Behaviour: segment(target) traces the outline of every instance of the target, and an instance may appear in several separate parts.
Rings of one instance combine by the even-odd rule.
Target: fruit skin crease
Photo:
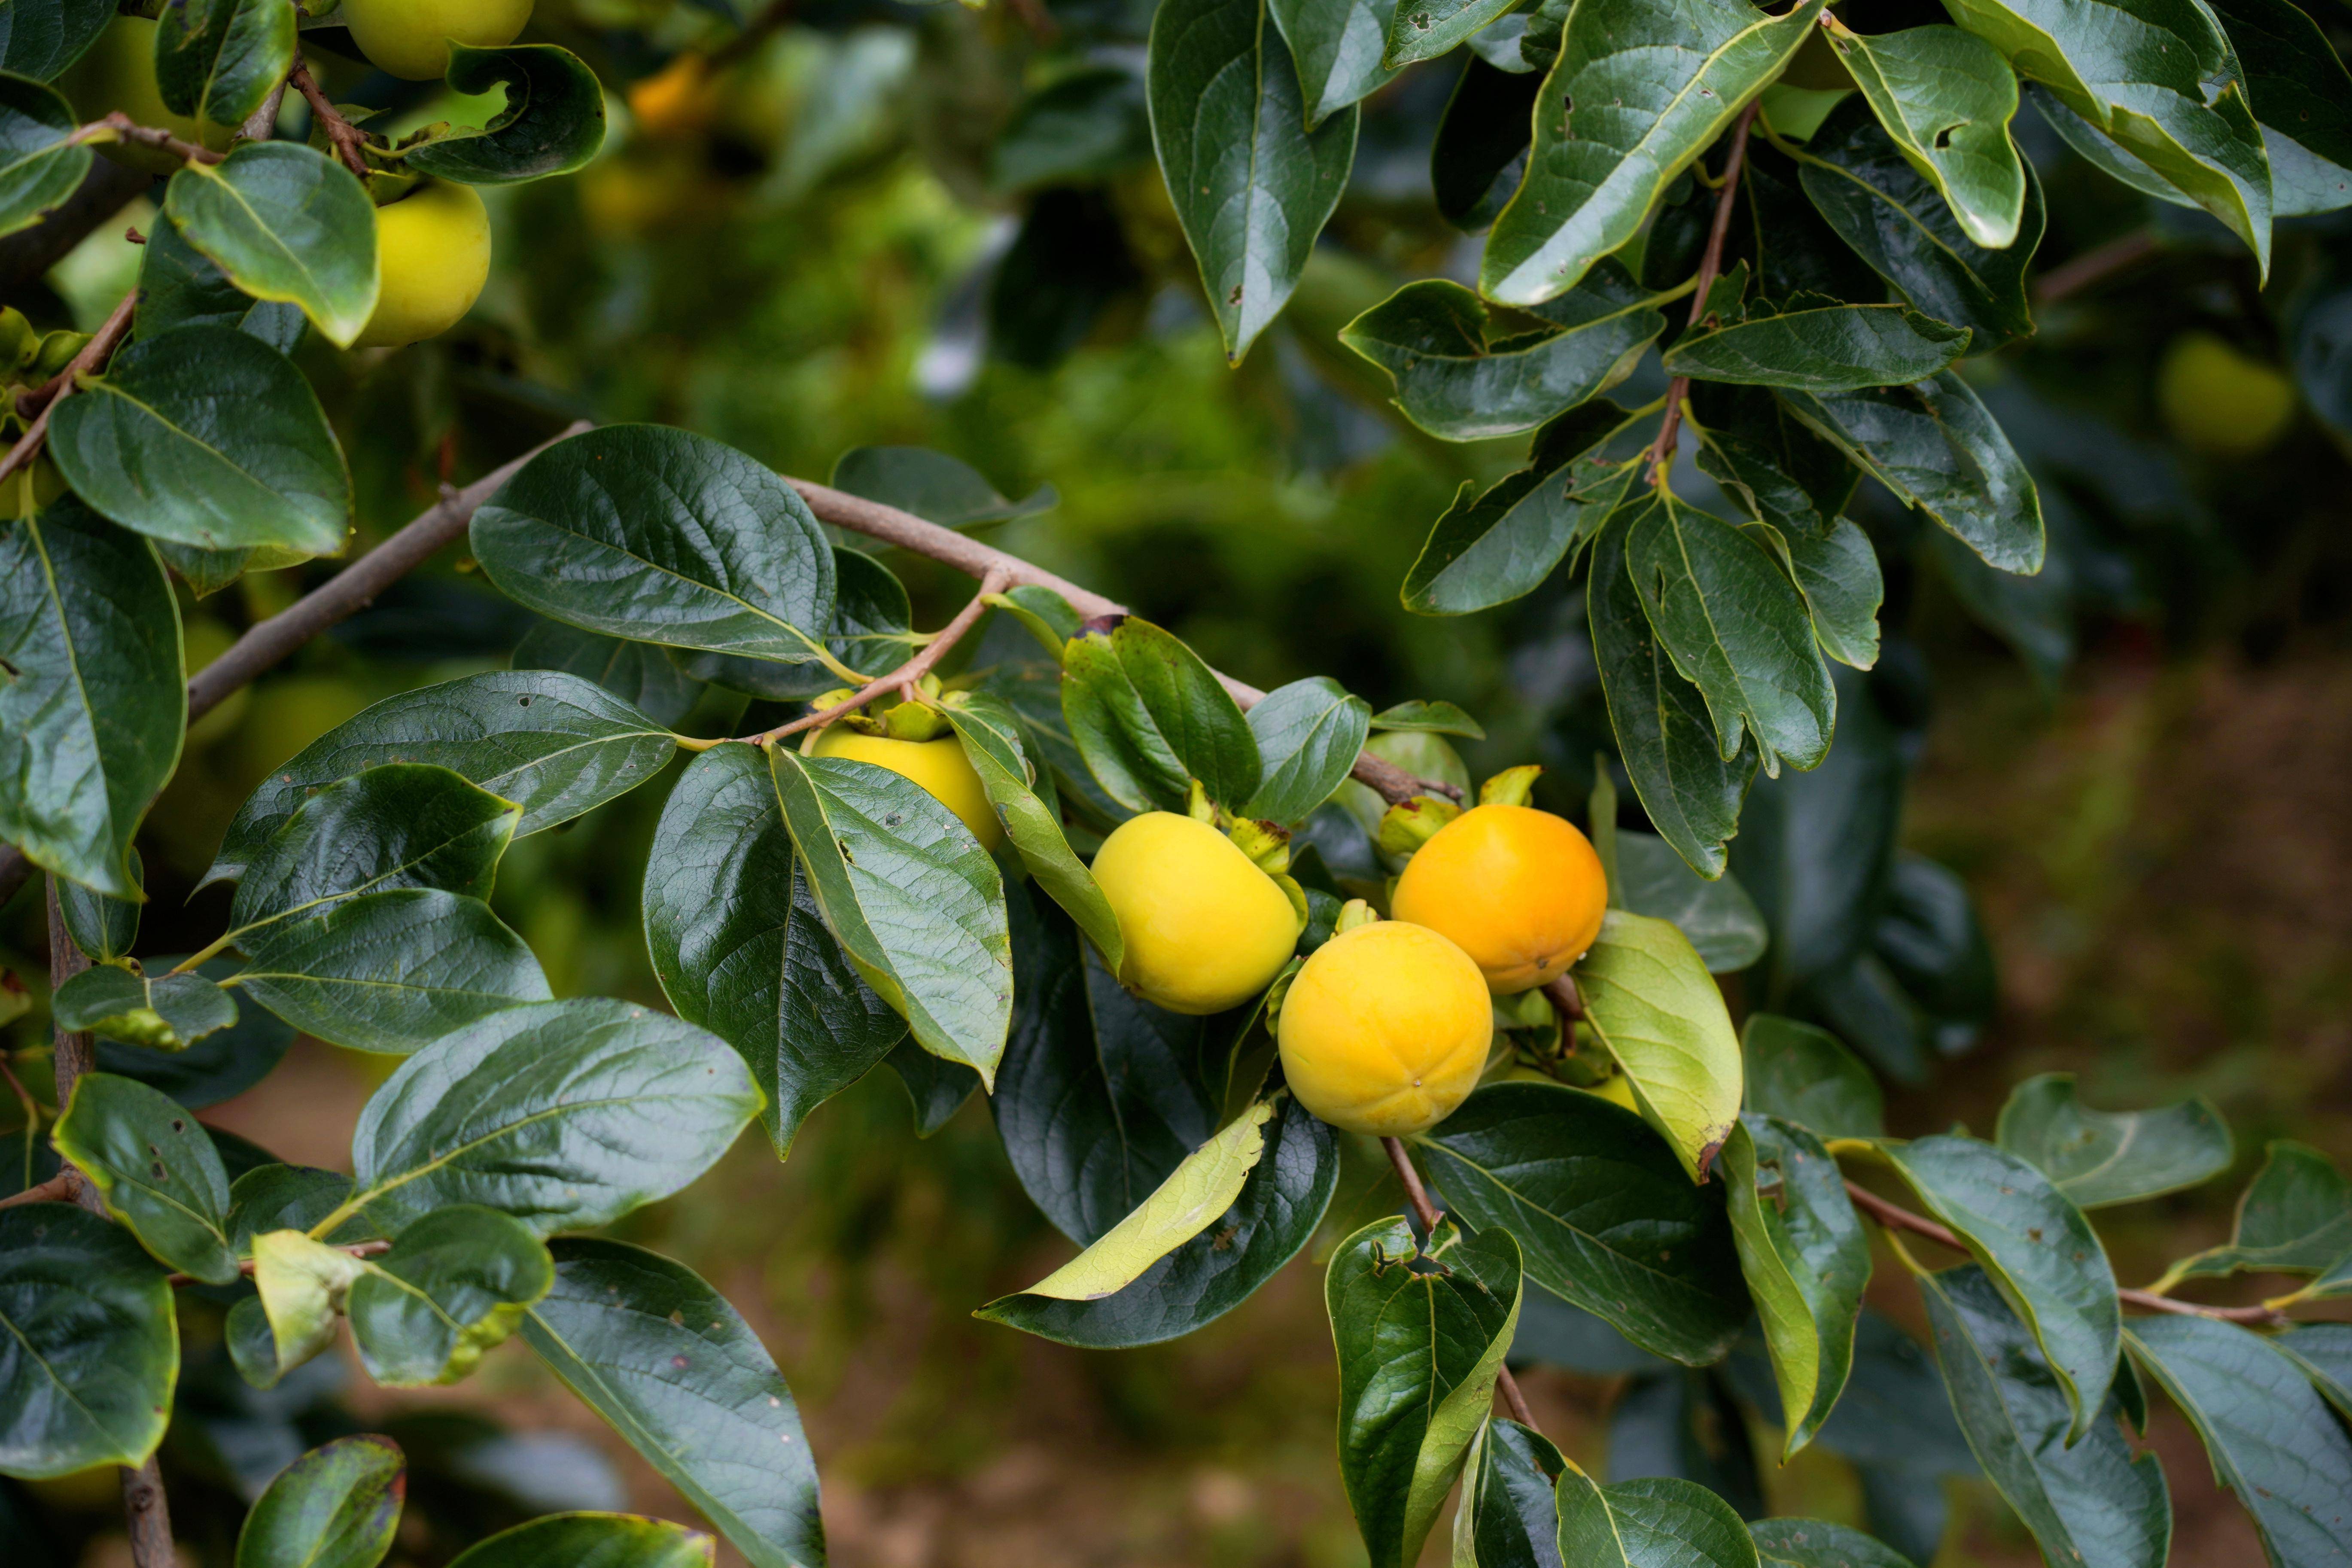
[[[845,758],[879,766],[906,777],[931,795],[965,824],[982,848],[992,853],[1003,843],[1003,830],[979,777],[963,751],[961,741],[950,735],[923,742],[863,734],[840,724],[823,730],[813,749],[815,755]]]
[[[1126,950],[1119,978],[1129,989],[1168,1011],[1197,1016],[1223,1011],[1253,998],[1270,983],[1291,956],[1301,929],[1297,912],[1283,890],[1223,833],[1189,816],[1157,811],[1131,818],[1105,839],[1093,862],[1092,872],[1118,920]]]
[[[1493,1010],[1486,981],[1467,954],[1433,930],[1390,920],[1359,927],[1333,938],[1307,960],[1284,998],[1277,1032],[1285,1080],[1305,1108],[1342,1130],[1380,1136],[1401,1136],[1425,1130],[1450,1115],[1476,1085],[1486,1066],[1492,1041]]]
[[[1391,902],[1395,919],[1428,927],[1453,941],[1475,961],[1495,995],[1513,994],[1547,984],[1562,973],[1596,941],[1607,907],[1606,879],[1599,856],[1580,830],[1554,814],[1526,806],[1496,804],[1474,807],[1431,837],[1404,866]]]

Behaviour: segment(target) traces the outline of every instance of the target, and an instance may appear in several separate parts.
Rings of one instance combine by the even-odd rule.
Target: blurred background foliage
[[[1051,485],[1057,505],[991,529],[992,540],[1128,603],[1259,687],[1328,672],[1372,701],[1452,699],[1486,723],[1474,771],[1541,759],[1547,803],[1580,817],[1604,724],[1578,586],[1458,621],[1406,615],[1396,585],[1456,487],[1515,467],[1517,442],[1444,446],[1410,428],[1335,331],[1410,276],[1474,277],[1476,244],[1440,218],[1424,152],[1462,66],[1415,67],[1367,103],[1352,185],[1288,312],[1238,371],[1228,369],[1150,153],[1139,81],[1146,0],[1016,0],[987,10],[823,0],[737,16],[725,0],[541,0],[533,31],[589,58],[611,89],[614,136],[579,177],[492,192],[498,258],[490,290],[458,331],[392,353],[301,350],[353,462],[364,543],[569,418],[667,421],[721,437],[785,472],[819,479],[852,447],[925,445],[964,458],[1007,497]],[[2040,336],[1971,368],[2042,484],[2053,550],[2039,579],[1999,577],[1867,488],[1855,508],[1886,562],[1885,657],[1849,687],[1839,758],[1876,756],[1889,788],[1877,813],[1806,818],[1826,849],[1901,845],[1955,870],[1977,901],[1985,946],[1906,858],[1859,910],[1862,947],[1900,970],[1905,936],[1959,944],[1958,994],[1881,1042],[1897,1133],[1989,1126],[2008,1085],[2033,1071],[2071,1070],[2104,1106],[2210,1094],[2238,1132],[2241,1179],[2276,1135],[2352,1154],[2352,216],[2284,222],[2270,281],[2209,219],[2133,195],[2076,158],[2028,106],[2015,130],[2049,188]],[[1304,1264],[1202,1335],[1142,1352],[1082,1353],[971,1321],[971,1308],[1048,1268],[1065,1247],[1021,1196],[977,1103],[919,1142],[898,1082],[879,1074],[822,1110],[782,1168],[754,1139],[693,1192],[628,1223],[724,1289],[779,1352],[824,1465],[827,1526],[842,1565],[1347,1564],[1362,1559],[1328,1453],[1334,1379],[1316,1279]],[[225,1563],[236,1506],[299,1447],[360,1426],[425,1436],[403,1554],[428,1565],[493,1524],[560,1506],[685,1508],[513,1346],[452,1399],[376,1394],[325,1360],[267,1394],[235,1379],[198,1317],[168,1466],[184,1532]],[[530,621],[448,555],[202,721],[143,837],[151,947],[192,946],[217,923],[225,889],[190,895],[235,807],[268,769],[374,699],[507,661]],[[658,789],[513,847],[494,900],[563,994],[658,998],[635,919]],[[1612,1373],[1605,1348],[1527,1376],[1546,1427],[1588,1464],[1698,1471],[1767,1451],[1703,1377]],[[336,1163],[364,1091],[392,1063],[299,1042],[268,1084],[207,1112],[289,1160]],[[1803,888],[1775,888],[1763,860],[1808,806],[1760,784],[1734,859],[1785,941],[1734,987],[1734,1003],[1856,1007],[1801,952]],[[14,302],[44,325],[91,326],[135,275],[138,203]],[[2177,1421],[2153,1428],[2180,1514],[2176,1563],[2246,1563],[2259,1549]],[[2132,1209],[2110,1233],[2125,1279],[2225,1234],[2234,1178]],[[109,1561],[107,1483],[7,1489],[0,1502],[57,1563]],[[1938,1563],[2032,1563],[2036,1554],[1988,1489],[1925,1475],[1910,1505],[1953,1510]],[[319,562],[184,603],[193,666],[332,569]],[[1764,1479],[1776,1510],[1860,1519],[1864,1481],[1821,1447]],[[329,51],[313,49],[334,96],[415,126],[453,108]],[[0,913],[0,963],[41,992],[39,908],[29,891]],[[1396,1200],[1372,1151],[1358,1151],[1328,1226],[1334,1237]],[[675,679],[685,730],[720,732],[745,700]],[[921,561],[897,561],[931,625],[968,589]],[[13,1065],[41,1094],[46,1021],[38,1006],[12,1027]],[[1864,30],[1936,18],[1912,0],[1854,0]],[[2200,416],[2283,404],[2258,443]],[[1024,137],[1052,116],[1076,117],[1085,136]],[[2316,13],[2342,45],[2351,15],[2332,0]],[[1686,443],[1676,488],[1706,501]],[[1655,395],[1655,356],[1620,399]]]

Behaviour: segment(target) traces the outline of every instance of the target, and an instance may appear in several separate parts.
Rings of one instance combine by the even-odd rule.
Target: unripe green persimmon
[[[421,186],[396,202],[376,209],[381,285],[377,304],[354,347],[394,347],[438,335],[462,318],[479,295],[488,277],[491,250],[490,223],[481,196],[469,185],[435,181]]]
[[[1270,983],[1289,959],[1301,928],[1297,910],[1283,890],[1225,835],[1192,817],[1162,812],[1133,817],[1107,837],[1093,862],[1093,874],[1117,918],[1126,952],[1120,980],[1146,999],[1171,1011],[1191,1015],[1216,1013],[1247,1001]]]
[[[1606,879],[1598,855],[1580,830],[1561,817],[1535,808],[1500,804],[1475,806],[1440,830],[1415,852],[1400,877],[1391,903],[1395,919],[1428,926],[1467,952],[1497,995],[1527,991],[1554,980],[1587,951],[1598,934],[1607,904]]]
[[[961,819],[984,848],[992,852],[1003,840],[1003,828],[960,742],[952,735],[920,742],[865,734],[837,723],[823,731],[814,748],[814,755],[846,758],[883,767],[916,783]]]
[[[426,80],[442,79],[447,68],[450,40],[478,47],[496,47],[513,41],[530,16],[533,0],[343,0],[337,15],[368,59],[390,74],[410,79]]]
[[[1277,1031],[1286,1082],[1307,1110],[1341,1129],[1380,1136],[1401,1136],[1424,1130],[1449,1116],[1475,1086],[1487,1062],[1492,1036],[1492,1003],[1479,967],[1458,947],[1432,930],[1400,921],[1385,921],[1346,931],[1312,953],[1293,981],[1283,1003]]]
[[[2221,458],[2251,458],[2270,449],[2284,435],[2294,416],[2296,396],[2293,382],[2277,367],[2246,354],[2210,331],[2189,331],[2171,340],[2158,370],[2158,401],[2166,425],[2178,438],[2192,448]]]

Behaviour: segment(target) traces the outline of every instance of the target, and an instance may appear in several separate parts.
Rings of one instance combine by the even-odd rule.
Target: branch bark
[[[110,139],[163,150],[189,162],[216,164],[224,161],[225,154],[189,142],[164,130],[138,123],[122,111],[117,110],[79,127],[67,139],[70,145]]]
[[[129,203],[150,189],[154,175],[101,157],[97,159],[75,192],[35,225],[0,239],[0,299],[19,298],[19,291],[38,279],[92,233],[116,216]]]
[[[826,725],[893,690],[908,695],[986,611],[990,596],[1002,593],[1005,585],[1002,574],[993,571],[982,580],[979,590],[955,617],[921,649],[898,668],[868,683],[843,702],[800,718],[757,735],[744,737],[741,743],[762,745],[808,730]]]
[[[1433,1230],[1443,1216],[1434,1205],[1402,1140],[1394,1137],[1382,1137],[1381,1143],[1404,1188],[1410,1204],[1425,1234]],[[1496,1387],[1514,1420],[1531,1430],[1539,1432],[1534,1415],[1507,1363],[1497,1367]]]
[[[1738,196],[1750,132],[1760,104],[1751,100],[1735,124],[1722,177],[1723,182],[1697,277],[1685,331],[1696,328],[1705,318],[1707,296],[1719,273],[1731,216]],[[1670,382],[1659,434],[1650,452],[1648,476],[1651,484],[1661,484],[1670,470],[1676,447],[1684,403],[1688,395],[1689,378],[1678,375]]]
[[[104,362],[130,330],[142,292],[134,288],[118,305],[100,329],[63,371],[42,386],[18,398],[19,412],[32,417],[32,424],[0,461],[0,480],[4,480],[31,462],[44,443],[50,416],[57,404],[74,391],[77,378]]]
[[[288,81],[300,93],[324,129],[340,159],[364,183],[370,173],[364,153],[366,134],[339,111],[316,81],[298,50]]]

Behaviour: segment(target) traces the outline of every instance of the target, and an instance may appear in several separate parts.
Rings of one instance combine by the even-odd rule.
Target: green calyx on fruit
[[[1448,800],[1423,795],[1390,806],[1380,819],[1376,838],[1380,852],[1393,861],[1406,861],[1427,841],[1461,815],[1462,808]]]
[[[1534,784],[1543,771],[1541,764],[1524,764],[1505,770],[1489,778],[1480,786],[1477,803],[1482,805],[1497,805],[1526,806],[1530,804]]]

